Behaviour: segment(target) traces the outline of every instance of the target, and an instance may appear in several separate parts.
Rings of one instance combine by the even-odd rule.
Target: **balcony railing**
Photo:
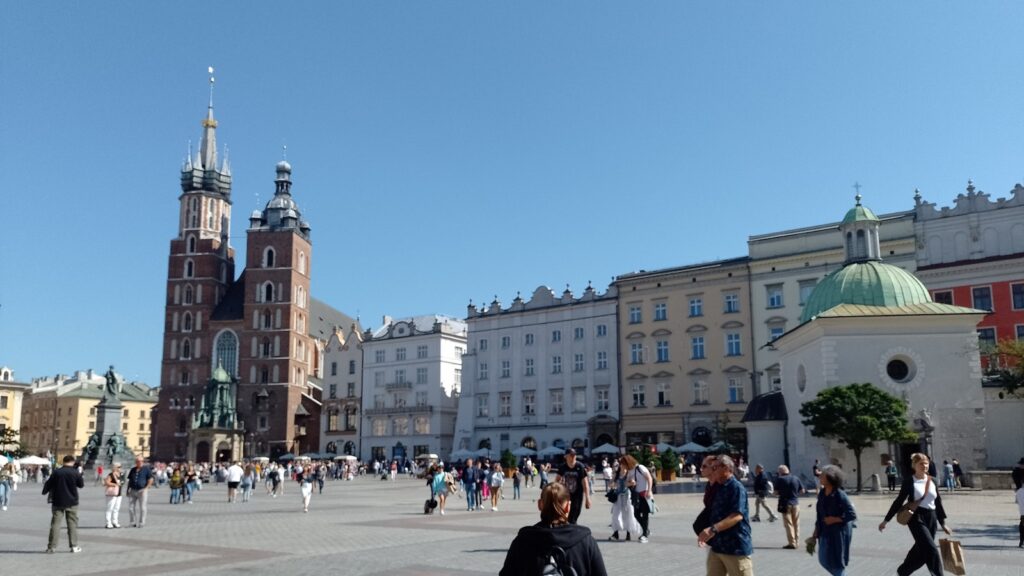
[[[395,407],[386,407],[372,408],[364,410],[364,414],[367,416],[372,416],[398,414],[421,413],[433,413],[435,407],[427,405],[420,406],[410,405],[405,406]]]
[[[401,381],[403,382],[393,382],[385,384],[385,389],[389,391],[393,390],[412,389],[413,385],[412,382]]]

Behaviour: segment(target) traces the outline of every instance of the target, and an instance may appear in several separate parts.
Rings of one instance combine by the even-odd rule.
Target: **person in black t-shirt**
[[[565,456],[565,461],[558,469],[559,480],[568,490],[570,494],[571,507],[569,517],[569,523],[576,524],[584,504],[588,510],[591,506],[589,481],[585,466],[577,461],[575,449],[569,449]]]

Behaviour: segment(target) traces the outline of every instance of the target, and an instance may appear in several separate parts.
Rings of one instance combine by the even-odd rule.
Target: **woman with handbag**
[[[827,465],[822,469],[819,479],[822,487],[817,496],[815,528],[811,540],[817,542],[819,563],[832,576],[845,576],[848,564],[853,524],[857,517],[854,507],[843,488],[843,474],[837,466]]]
[[[619,460],[618,473],[613,486],[606,496],[612,503],[612,516],[611,525],[613,532],[608,540],[615,541],[620,540],[619,531],[625,532],[625,540],[629,541],[632,535],[641,535],[641,529],[638,521],[635,517],[630,490],[626,486],[627,477],[631,469],[629,462],[636,462],[631,456],[622,456]]]
[[[930,460],[927,455],[916,453],[911,456],[913,474],[905,478],[899,493],[879,527],[879,531],[883,531],[890,520],[896,515],[899,523],[908,525],[915,542],[903,562],[897,569],[898,576],[908,576],[924,565],[932,576],[943,576],[943,567],[941,557],[935,542],[935,535],[939,524],[947,535],[952,533],[945,523],[946,516],[935,481],[928,473]]]
[[[118,516],[122,498],[122,491],[124,480],[121,463],[115,462],[111,471],[105,478],[104,482],[106,501],[106,508],[105,517],[107,529],[120,528]]]

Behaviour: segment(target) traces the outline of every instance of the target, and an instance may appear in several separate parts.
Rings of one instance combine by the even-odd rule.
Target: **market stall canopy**
[[[518,457],[520,457],[536,455],[538,453],[536,451],[530,448],[522,446],[513,450],[512,449],[512,454]]]
[[[618,447],[609,443],[606,443],[602,445],[595,448],[590,452],[593,454],[619,454],[620,452]]]
[[[678,447],[676,450],[677,453],[702,453],[707,452],[707,448],[701,445],[694,442],[689,442]]]
[[[547,457],[563,455],[565,454],[565,450],[556,446],[550,446],[539,451],[538,454],[543,457]]]

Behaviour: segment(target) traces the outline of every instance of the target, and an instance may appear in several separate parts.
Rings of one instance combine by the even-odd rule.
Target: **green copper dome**
[[[847,264],[842,268],[830,274],[817,284],[806,303],[800,321],[805,322],[825,311],[841,304],[853,304],[873,306],[900,306],[932,302],[929,292],[915,276],[898,267],[877,261],[869,261]],[[869,209],[863,208],[873,219],[874,216]],[[850,211],[851,214],[861,206]]]
[[[214,371],[212,375],[212,380],[219,382],[230,382],[231,378],[225,369],[218,363],[218,367]]]
[[[867,207],[860,205],[860,197],[858,196],[857,201],[857,205],[849,210],[840,224],[848,224],[860,221],[879,221],[876,215]]]

